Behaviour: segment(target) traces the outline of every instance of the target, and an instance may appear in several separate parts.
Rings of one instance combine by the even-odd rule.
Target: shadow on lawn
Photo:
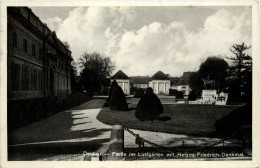
[[[171,117],[165,116],[161,116],[156,120],[163,121],[167,121],[171,120]]]

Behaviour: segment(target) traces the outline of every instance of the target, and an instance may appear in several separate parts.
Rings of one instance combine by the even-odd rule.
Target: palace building
[[[32,11],[29,7],[8,7],[7,24],[8,35],[7,42],[7,50],[8,52],[7,57],[8,73],[7,77],[8,83],[8,100],[17,99],[22,99],[49,96],[65,96],[71,92],[71,60],[72,62],[71,52],[57,37],[55,32],[50,30]]]

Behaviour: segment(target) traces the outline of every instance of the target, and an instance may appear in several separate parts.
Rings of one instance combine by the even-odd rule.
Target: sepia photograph
[[[172,164],[176,161],[206,161],[210,164],[216,161],[228,163],[243,161],[251,164],[258,155],[258,112],[258,56],[256,39],[258,35],[254,26],[258,18],[254,18],[254,8],[258,7],[258,3],[216,4],[177,5],[173,3],[169,5],[143,5],[107,3],[95,5],[60,3],[44,5],[35,3],[19,4],[12,3],[0,11],[5,14],[5,20],[1,20],[1,28],[6,28],[3,50],[1,65],[6,65],[6,70],[1,70],[1,79],[7,83],[1,86],[1,100],[5,100],[5,106],[1,106],[1,116],[6,124],[1,136],[1,142],[6,145],[1,153],[2,163],[4,154],[7,163],[20,163],[14,161],[44,161],[38,163],[53,163],[47,161],[83,161],[89,163],[102,164],[104,168],[109,160],[124,164],[133,163],[147,163],[153,165],[161,161]],[[250,164],[240,164],[248,168]]]

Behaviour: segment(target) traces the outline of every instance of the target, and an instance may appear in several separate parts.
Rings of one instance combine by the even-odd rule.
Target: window
[[[27,52],[27,41],[24,37],[23,42],[23,51],[26,52]]]
[[[42,59],[43,59],[43,50],[41,49],[39,49],[39,58]]]
[[[33,68],[31,66],[31,83],[30,81],[31,85],[31,90],[34,90],[34,76],[33,72],[34,72]]]
[[[17,48],[17,33],[15,32],[13,32],[13,47]]]
[[[12,86],[11,86],[13,91],[15,91],[19,90],[20,86],[20,65],[18,64],[12,63],[11,68],[11,80]]]
[[[32,56],[35,57],[35,45],[33,43],[31,47],[32,47]]]

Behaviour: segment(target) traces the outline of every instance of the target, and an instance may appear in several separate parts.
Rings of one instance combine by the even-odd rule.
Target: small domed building
[[[169,76],[168,76],[161,71],[156,72],[151,78],[151,81],[149,83],[149,88],[150,86],[153,90],[155,94],[164,94],[168,95],[169,94],[170,84],[170,80]]]
[[[114,82],[112,81],[116,80],[117,84],[121,87],[125,95],[130,95],[130,78],[121,70],[118,71],[118,72],[114,74],[111,78],[111,82]]]

